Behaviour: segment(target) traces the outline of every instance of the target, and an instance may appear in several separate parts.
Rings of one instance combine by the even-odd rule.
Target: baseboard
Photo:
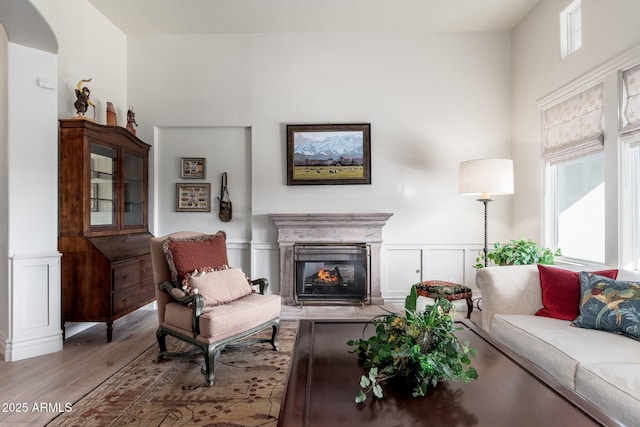
[[[36,339],[26,340],[20,342],[0,341],[0,352],[2,352],[5,362],[11,362],[29,358],[46,354],[54,353],[62,350],[63,348],[62,332],[53,336],[44,337],[40,337]]]

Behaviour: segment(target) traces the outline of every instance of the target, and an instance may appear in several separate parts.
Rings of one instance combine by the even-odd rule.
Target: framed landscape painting
[[[371,165],[370,124],[307,124],[303,125],[287,125],[287,185],[332,185],[355,184],[371,184]]]

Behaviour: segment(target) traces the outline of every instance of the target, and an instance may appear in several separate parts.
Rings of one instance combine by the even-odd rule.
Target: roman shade
[[[602,150],[604,138],[603,125],[603,85],[599,84],[543,111],[544,122],[543,156],[546,161],[552,163],[569,160],[591,154]]]
[[[640,126],[640,66],[637,66],[623,72],[623,104],[622,109],[624,127],[621,132],[637,130]]]

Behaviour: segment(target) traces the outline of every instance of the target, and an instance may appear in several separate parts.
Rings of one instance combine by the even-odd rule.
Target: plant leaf
[[[383,394],[382,387],[378,384],[377,384],[372,388],[374,395],[378,398],[383,398]]]
[[[360,383],[360,387],[365,388],[370,386],[371,382],[369,378],[367,376],[363,375],[361,378]]]
[[[409,295],[406,297],[405,302],[405,311],[415,312],[416,311],[417,303],[417,294],[416,285],[412,285]]]
[[[356,397],[355,400],[356,403],[363,403],[366,399],[366,394],[361,390]]]

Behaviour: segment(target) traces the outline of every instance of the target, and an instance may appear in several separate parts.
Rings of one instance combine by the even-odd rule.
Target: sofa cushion
[[[581,292],[580,315],[573,321],[573,325],[583,328],[597,329],[622,334],[640,341],[640,282],[618,281],[583,271],[580,275]]]
[[[585,398],[595,403],[603,410],[618,420],[624,425],[637,425],[640,421],[640,355],[636,362],[618,363],[605,362],[579,365],[576,374],[576,391]]]
[[[163,243],[163,250],[171,273],[172,281],[176,284],[181,284],[185,274],[204,267],[217,267],[229,264],[227,256],[226,245],[226,235],[222,230],[214,235],[201,235],[193,237],[181,238],[168,237]]]
[[[542,295],[543,308],[534,313],[538,316],[548,317],[565,320],[574,320],[579,314],[580,292],[580,286],[579,273],[577,272],[564,269],[538,265]],[[602,270],[594,273],[615,279],[619,270]]]
[[[205,306],[213,306],[221,304],[225,304],[239,299],[253,292],[248,280],[240,268],[232,268],[219,270],[211,268],[204,268],[185,275],[186,286],[183,287],[194,293],[198,293],[202,295],[205,302]]]
[[[623,336],[595,330],[576,328],[571,327],[569,321],[529,315],[501,314],[495,314],[492,321],[491,334],[522,356],[531,361],[555,377],[562,383],[575,390],[575,374],[577,365],[581,363],[593,363],[605,360],[613,362],[636,362],[640,354],[640,343]]]

